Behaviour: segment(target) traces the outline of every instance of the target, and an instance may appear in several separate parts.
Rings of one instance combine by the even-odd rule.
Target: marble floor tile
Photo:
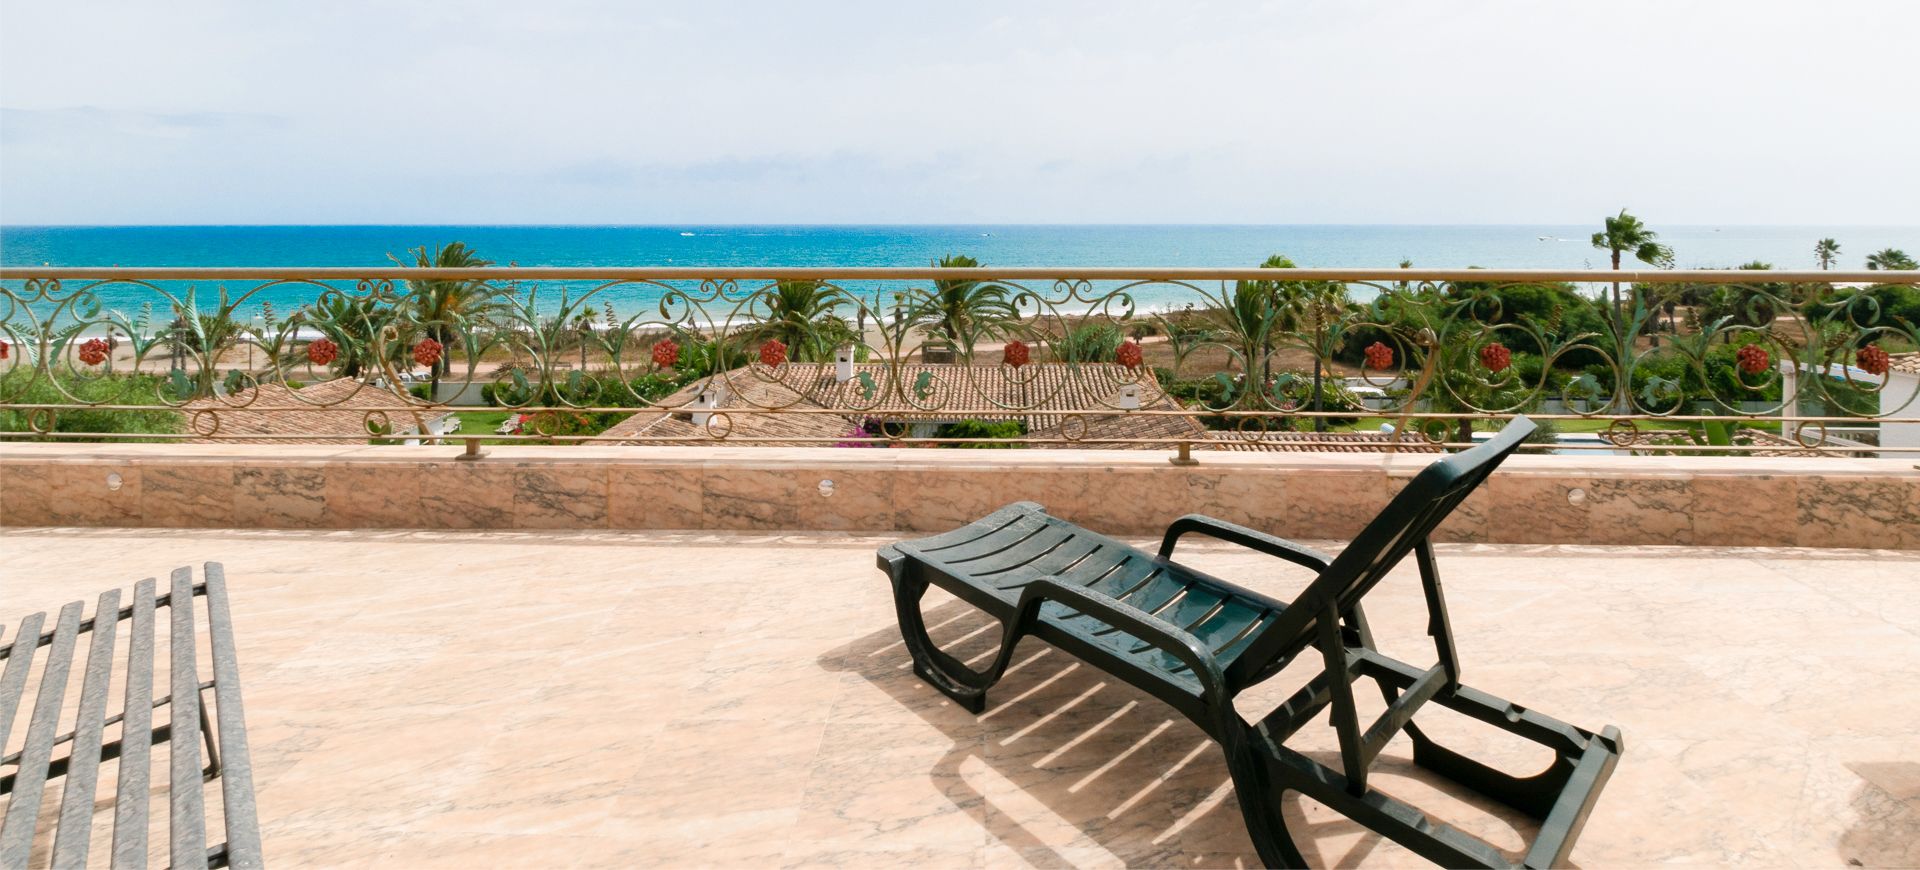
[[[982,716],[968,712],[913,675],[872,550],[886,538],[825,533],[162,530],[10,528],[0,535],[0,616],[9,619],[206,559],[227,564],[266,853],[277,866],[372,867],[997,867],[1257,867],[1220,749],[1165,705],[1040,642],[1025,640]],[[1920,615],[1920,556],[1867,551],[1585,547],[1472,543],[1439,548],[1466,683],[1572,723],[1621,726],[1628,748],[1572,859],[1587,868],[1668,864],[1900,868],[1920,861]],[[1414,766],[1405,737],[1388,744],[1375,769],[1378,786],[1518,857],[1534,823]],[[1286,822],[1314,866],[1424,866],[1418,856],[1297,795],[1283,802]],[[1367,598],[1368,616],[1384,650],[1413,662],[1433,658],[1417,573],[1403,565]],[[1545,763],[1537,748],[1432,706],[1418,720],[1439,741],[1519,774]],[[1257,590],[1288,598],[1310,579],[1302,571],[1218,543],[1182,543],[1179,558]],[[920,604],[933,638],[954,655],[981,665],[998,650],[998,626],[937,589]],[[1299,662],[1242,695],[1241,714],[1259,717],[1315,670]],[[1337,764],[1337,745],[1323,715],[1288,742],[1311,757]],[[1363,720],[1383,709],[1377,695],[1360,692]]]

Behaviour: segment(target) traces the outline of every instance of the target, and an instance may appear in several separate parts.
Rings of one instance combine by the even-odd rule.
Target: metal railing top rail
[[[1277,274],[1300,281],[1355,281],[1644,283],[1657,284],[1738,282],[1920,284],[1920,271],[1687,269],[1643,270],[1316,268],[1287,269],[1160,267],[995,267],[969,268],[907,267],[517,267],[452,268],[372,267],[71,267],[0,265],[0,280],[69,279],[184,280],[198,278],[249,280],[433,279],[676,280],[783,279],[906,280],[1027,279],[1144,280],[1153,281],[1274,280]]]

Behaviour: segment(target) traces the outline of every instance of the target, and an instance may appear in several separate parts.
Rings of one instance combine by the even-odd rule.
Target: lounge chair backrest
[[[1338,613],[1346,614],[1493,472],[1537,427],[1523,416],[1515,418],[1492,439],[1468,450],[1433,462],[1414,477],[1338,556],[1326,570],[1295,599],[1282,616],[1254,642],[1229,675],[1243,680],[1268,671],[1275,660],[1290,657],[1311,642],[1315,617],[1326,610],[1328,602],[1336,602]]]

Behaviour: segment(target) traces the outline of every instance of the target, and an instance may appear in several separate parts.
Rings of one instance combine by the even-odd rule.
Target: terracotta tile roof
[[[393,435],[406,436],[419,432],[416,417],[409,405],[391,392],[351,378],[337,378],[295,390],[279,384],[264,384],[229,395],[192,400],[184,406],[188,430],[202,435],[188,440],[201,443],[243,443],[245,435],[311,435],[315,438],[275,438],[272,443],[303,444],[339,444],[351,438],[370,439],[369,420],[385,421]],[[430,423],[446,415],[444,409],[419,414]]]
[[[641,412],[609,429],[599,437],[626,443],[674,443],[663,439],[728,437],[774,439],[841,439],[870,417],[901,416],[928,423],[971,419],[1023,421],[1034,436],[1062,438],[1062,447],[1105,439],[1144,439],[1198,437],[1202,427],[1190,417],[1128,414],[1119,407],[1122,387],[1137,385],[1142,410],[1179,410],[1147,369],[1129,370],[1116,364],[1032,364],[1010,375],[1003,367],[918,363],[901,365],[858,364],[853,379],[837,382],[832,364],[789,364],[779,380],[769,380],[760,369],[744,366],[692,384],[660,402],[661,406],[680,410]],[[692,423],[690,406],[711,380],[723,387],[715,418],[704,427]],[[797,446],[805,441],[738,441],[733,443],[764,446]],[[742,409],[780,409],[802,413],[724,413]],[[1084,446],[1112,447],[1153,445],[1088,444]]]
[[[1323,433],[1285,431],[1256,434],[1231,431],[1208,431],[1206,435],[1209,448],[1240,451],[1374,453],[1386,451],[1395,436],[1378,432],[1345,432]],[[1794,457],[1810,457],[1819,455],[1817,451],[1800,445],[1790,439],[1758,429],[1740,429],[1735,432],[1735,445],[1771,448],[1752,451],[1742,451],[1742,455]],[[1616,448],[1643,454],[1658,454],[1660,447],[1670,445],[1708,446],[1703,436],[1687,430],[1653,430],[1636,433],[1629,442]],[[1416,433],[1402,434],[1397,453],[1442,453],[1444,449],[1430,443]]]
[[[1905,373],[1920,374],[1920,351],[1911,352],[1889,355],[1890,370]]]
[[[1254,433],[1214,430],[1206,433],[1208,447],[1235,451],[1373,453],[1386,452],[1396,439],[1395,435],[1379,432],[1330,432],[1324,433],[1285,431]],[[1440,453],[1445,451],[1414,432],[1399,434],[1397,453]]]

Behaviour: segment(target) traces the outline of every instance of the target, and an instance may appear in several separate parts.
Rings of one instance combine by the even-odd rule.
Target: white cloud
[[[1920,182],[1910,154],[1920,135],[1910,48],[1920,8],[1905,2],[1445,2],[811,4],[564,2],[277,3],[195,0],[166,4],[0,1],[0,219],[9,222],[346,222],[1426,222],[1583,221],[1626,205],[1662,223],[1917,223]]]

